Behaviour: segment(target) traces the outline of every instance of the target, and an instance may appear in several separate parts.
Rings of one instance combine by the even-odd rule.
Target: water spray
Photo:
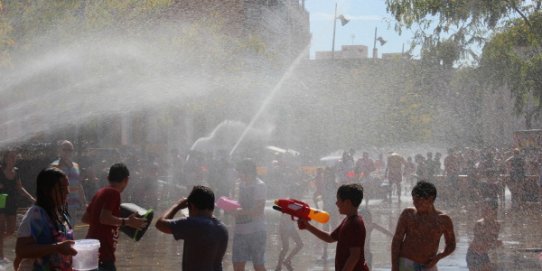
[[[285,81],[290,77],[301,61],[307,54],[311,45],[307,43],[307,45],[296,58],[288,68],[281,78],[265,99],[259,109],[249,123],[231,150],[229,156],[231,157],[245,137],[250,129],[254,126],[255,122],[259,119],[276,94],[281,88]]]

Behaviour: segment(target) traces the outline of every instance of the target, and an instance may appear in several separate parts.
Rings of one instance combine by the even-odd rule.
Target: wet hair
[[[411,194],[414,197],[424,198],[427,199],[431,198],[436,199],[437,193],[437,191],[435,185],[429,182],[425,181],[420,181],[416,183],[416,184],[413,188]]]
[[[200,185],[197,185],[193,187],[193,188],[187,199],[188,203],[194,206],[198,209],[203,210],[207,209],[208,210],[214,210],[215,198],[213,191],[208,187]]]
[[[62,179],[68,179],[64,172],[57,168],[51,167],[41,170],[37,177],[36,184],[36,205],[44,209],[53,222],[58,231],[58,225],[62,224],[65,222],[71,226],[69,220],[70,214],[69,216],[67,205],[57,206],[57,204],[52,196],[53,191],[57,189],[56,193],[63,193],[58,190]]]
[[[119,183],[121,182],[130,175],[129,171],[126,165],[122,163],[116,163],[110,167],[108,178],[109,182],[114,183]]]
[[[252,176],[257,176],[257,169],[256,165],[252,159],[245,158],[236,165],[236,169],[238,172]]]
[[[363,187],[359,184],[344,184],[339,187],[337,191],[337,197],[342,200],[350,200],[353,206],[358,207],[363,199]]]

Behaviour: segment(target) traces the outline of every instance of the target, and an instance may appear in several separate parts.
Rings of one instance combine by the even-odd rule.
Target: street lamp
[[[341,14],[342,15],[337,16],[337,1],[335,7],[334,20],[333,29],[332,48],[332,59],[334,59],[335,45],[335,40],[336,26],[336,22],[338,19],[341,20],[341,24],[342,26],[346,25],[349,21],[345,16]]]

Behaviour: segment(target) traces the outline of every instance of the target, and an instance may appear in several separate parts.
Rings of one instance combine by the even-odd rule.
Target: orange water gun
[[[273,209],[274,209],[283,213],[288,214],[292,217],[292,221],[295,217],[303,219],[312,220],[325,224],[329,221],[329,213],[325,212],[325,211],[312,208],[306,203],[298,200],[292,199],[277,199],[274,203]]]

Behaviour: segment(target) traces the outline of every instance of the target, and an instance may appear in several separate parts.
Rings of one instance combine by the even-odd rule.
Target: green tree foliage
[[[12,38],[12,28],[7,18],[5,10],[3,6],[3,2],[0,0],[0,67],[4,66],[9,64],[10,59],[8,50],[14,46],[14,41]]]
[[[400,32],[403,27],[416,30],[412,46],[424,44],[430,38],[433,44],[437,44],[444,38],[454,42],[461,50],[462,56],[476,55],[468,46],[473,45],[480,45],[485,42],[488,34],[502,23],[507,21],[511,17],[520,17],[529,25],[529,16],[540,11],[542,0],[449,0],[445,1],[437,0],[386,0],[387,8],[397,21],[396,29]]]
[[[453,90],[447,95],[444,107],[450,120],[446,124],[447,129],[445,131],[447,141],[459,145],[465,145],[484,146],[484,139],[483,130],[480,129],[483,125],[482,104],[483,106],[483,83],[481,79],[480,70],[474,67],[463,67],[456,71],[450,82],[450,90]]]
[[[131,0],[116,1],[100,0],[93,1],[85,0],[20,0],[16,1],[5,1],[3,17],[8,21],[13,29],[14,39],[23,46],[36,41],[35,37],[47,36],[51,39],[61,40],[66,39],[72,39],[74,35],[80,35],[84,33],[93,31],[97,32],[107,30],[112,28],[126,30],[132,29],[136,31],[141,29],[142,23],[158,13],[170,4],[171,0],[147,0],[143,1]]]
[[[416,29],[412,47],[422,45],[422,58],[424,62],[429,62],[433,65],[440,64],[447,67],[451,67],[455,61],[470,55],[472,59],[478,62],[482,70],[479,74],[485,78],[485,86],[493,90],[505,85],[511,90],[515,104],[515,112],[526,117],[526,128],[530,128],[532,119],[542,112],[541,54],[542,28],[541,18],[542,6],[542,0],[451,0],[447,1],[433,0],[386,0],[388,11],[396,18],[398,31],[404,27],[411,29]],[[485,46],[481,57],[471,49],[473,45],[478,46]]]
[[[459,58],[461,53],[461,49],[456,42],[450,39],[448,39],[443,41],[436,44],[433,44],[432,40],[427,40],[427,42],[423,44],[421,51],[421,57],[424,64],[437,67],[442,65],[444,67],[448,69],[452,68],[455,61]]]
[[[230,70],[239,72],[246,64],[240,56],[250,51],[255,55],[266,57],[267,52],[265,46],[257,35],[252,35],[242,38],[232,35],[226,18],[217,11],[210,11],[204,16],[193,16],[187,11],[181,9],[182,5],[171,0],[123,0],[119,1],[103,0],[8,0],[4,4],[0,19],[0,52],[8,54],[11,49],[22,51],[36,51],[36,47],[42,50],[48,46],[63,46],[89,39],[98,44],[104,41],[119,39],[129,41],[133,39],[137,41],[147,40],[149,45],[154,45],[174,54],[185,63],[193,63],[195,70],[200,69],[204,72]]]
[[[518,19],[512,22],[501,32],[493,36],[484,48],[480,66],[491,85],[495,86],[506,85],[510,88],[515,99],[515,110],[518,115],[525,115],[527,128],[531,128],[532,117],[536,117],[542,109],[542,14],[538,13],[530,16],[528,20]]]

